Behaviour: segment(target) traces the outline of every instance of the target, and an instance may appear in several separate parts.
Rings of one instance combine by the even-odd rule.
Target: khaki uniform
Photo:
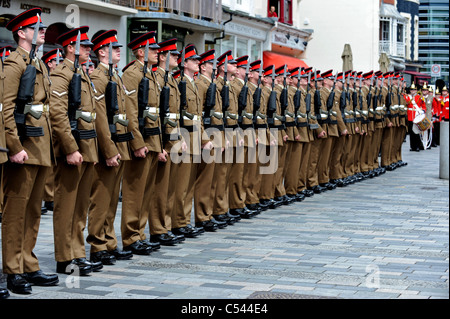
[[[55,258],[59,263],[85,257],[84,231],[89,205],[89,201],[94,175],[94,163],[99,162],[97,138],[93,138],[76,140],[72,134],[68,116],[68,102],[69,86],[74,73],[74,63],[66,58],[52,73],[51,78],[52,85],[51,89],[50,110],[57,164],[55,176],[54,217],[53,215],[54,228]],[[81,111],[91,113],[95,113],[94,89],[88,76],[81,67],[76,71],[82,76],[81,91]],[[78,150],[83,158],[83,163],[79,166],[69,165],[66,160],[66,156]],[[96,130],[95,121],[89,123],[79,118],[76,123],[79,131],[91,131]]]
[[[367,86],[362,86],[362,93],[363,105],[361,118],[362,128],[366,133],[362,136],[361,140],[360,161],[360,168],[363,173],[368,172],[372,169],[372,164],[369,158],[370,149],[372,141],[373,133],[374,129],[373,114],[371,111],[373,107],[372,105],[373,101],[370,101],[370,109],[369,106],[369,101],[367,100],[370,88]]]
[[[225,127],[225,138],[230,144],[228,148],[225,146],[225,151],[222,155],[222,163],[217,163],[216,161],[214,184],[213,188],[215,189],[213,215],[221,215],[229,211],[229,209],[241,208],[243,207],[235,207],[231,206],[232,202],[234,204],[238,202],[237,198],[241,195],[241,189],[229,189],[230,174],[232,173],[242,177],[243,171],[243,165],[236,162],[236,154],[237,138],[235,129],[238,128],[238,109],[237,92],[234,92],[233,88],[229,84],[230,92],[230,98],[228,111],[224,119]],[[224,86],[224,77],[219,76],[216,81],[218,92],[221,92]]]
[[[353,108],[353,102],[358,103],[358,97],[357,93],[354,88],[349,88],[348,92],[349,96],[344,113],[342,115],[348,132],[347,136],[343,137],[345,147],[342,153],[340,178],[344,178],[352,176],[356,173],[355,162],[355,155],[357,146],[358,136],[359,135],[356,131],[357,123],[356,125],[355,114]]]
[[[299,135],[299,141],[301,145],[301,153],[298,173],[297,194],[309,188],[307,183],[310,166],[311,147],[314,140],[314,131],[319,129],[317,119],[314,110],[314,92],[310,91],[311,97],[311,108],[309,114],[307,112],[307,108],[305,99],[308,93],[302,86],[300,89],[302,94],[300,108],[297,113],[297,127]],[[316,125],[317,128],[311,128],[311,125]]]
[[[380,166],[379,159],[378,159],[382,141],[383,135],[383,130],[385,126],[385,119],[382,113],[382,109],[384,104],[385,97],[383,94],[382,89],[376,89],[374,94],[381,98],[381,103],[379,99],[377,104],[372,106],[374,113],[374,132],[371,147],[371,152],[370,156],[372,160],[372,169],[376,169]]]
[[[309,155],[306,178],[306,188],[310,190],[315,187],[319,185],[318,170],[318,166],[320,154],[322,149],[322,145],[325,139],[316,137],[324,131],[326,131],[326,127],[324,127],[324,120],[320,117],[318,117],[322,114],[316,114],[315,105],[316,91],[315,87],[310,90],[311,94],[311,110],[313,117],[317,119],[312,121],[311,125],[312,124],[318,124],[319,127],[315,130],[315,134],[311,137],[310,135]],[[300,170],[305,174],[304,170],[301,166]],[[302,173],[300,173],[300,179],[302,179]],[[308,152],[308,145],[305,151]],[[320,113],[322,108],[321,107],[319,111]],[[322,99],[320,94],[321,101]],[[321,92],[321,90],[318,91]]]
[[[184,139],[187,143],[187,152],[181,157],[181,162],[172,164],[171,172],[171,176],[177,180],[174,188],[169,189],[169,202],[172,208],[172,228],[179,228],[184,227],[190,224],[192,207],[192,197],[187,198],[187,193],[192,193],[197,173],[199,159],[200,161],[203,130],[201,118],[202,114],[202,103],[200,95],[194,80],[185,75],[184,80],[186,83],[186,97],[187,105],[181,110],[182,126]]]
[[[249,154],[251,154],[255,157],[256,153],[256,138],[253,126],[253,96],[250,90],[248,90],[247,97],[247,106],[242,112],[242,122],[236,132],[243,141],[243,146],[236,147],[236,163],[233,163],[229,184],[230,190],[230,208],[244,208],[246,205],[251,203],[247,201],[247,195],[251,196],[252,192],[249,186],[249,181],[254,179],[256,169],[257,169],[256,160],[254,157],[250,162]],[[233,92],[239,97],[240,93],[244,86],[244,81],[240,79],[236,78],[230,82]],[[252,198],[252,203],[257,203],[256,199]]]
[[[109,125],[114,123],[109,123],[106,101],[106,90],[109,80],[110,82],[108,66],[100,63],[98,67],[92,72],[90,76],[96,89],[95,96],[95,107],[97,114],[96,122],[99,150],[99,162],[95,167],[95,175],[91,194],[88,221],[88,231],[87,242],[91,244],[91,253],[107,250],[111,251],[117,248],[117,239],[115,234],[114,223],[120,192],[120,186],[122,179],[125,162],[131,160],[131,154],[128,141],[134,137],[128,131],[127,127],[119,123],[115,123],[116,133],[112,135]],[[125,89],[121,79],[116,73],[110,80],[117,84],[117,91],[118,111],[114,113],[126,119],[125,94]],[[121,159],[118,167],[108,167],[105,160],[120,154]],[[118,140],[118,138],[123,138],[123,140]]]
[[[340,110],[340,99],[342,94],[347,93],[344,91],[336,90],[335,101],[333,109],[337,115],[336,117],[337,125],[334,125],[334,129],[337,130],[338,137],[333,144],[331,155],[330,170],[330,176],[331,180],[335,180],[343,178],[342,158],[343,152],[345,148],[345,143],[346,141],[345,136],[340,135],[342,132],[347,129],[347,128],[344,122],[344,115]]]
[[[292,141],[293,136],[292,131],[292,126],[289,131],[284,124],[283,128],[278,130],[280,138],[279,140],[278,155],[278,169],[275,175],[275,198],[280,198],[286,195],[286,191],[283,178],[284,177],[285,169],[289,161],[288,155],[290,155],[290,144]],[[281,117],[286,118],[281,107],[280,99],[283,86],[279,85],[279,84],[274,87],[277,92],[277,115]],[[285,143],[283,139],[287,135],[288,137]],[[289,137],[288,131],[292,134]]]
[[[283,175],[285,186],[286,194],[291,195],[296,195],[298,190],[298,185],[299,179],[298,174],[300,167],[303,144],[298,138],[300,138],[299,133],[299,129],[295,123],[297,115],[295,111],[294,98],[297,88],[289,85],[288,90],[289,100],[288,107],[285,114],[286,118],[286,128],[288,136],[287,144],[289,145],[289,150],[287,156],[288,160]],[[304,108],[302,111],[306,114],[306,104],[303,102]],[[301,102],[299,106],[303,106]]]
[[[5,75],[3,71],[3,63],[0,59],[0,147],[6,148],[5,131],[3,113],[3,87],[4,83]],[[2,164],[6,162],[8,160],[8,156],[7,153],[1,152],[0,153],[0,214],[2,213],[3,201],[3,187],[2,183],[3,177],[2,179],[3,171],[3,166]]]
[[[173,127],[168,123],[162,126],[162,130],[166,130],[168,139],[165,143],[164,148],[168,154],[166,163],[159,162],[157,168],[157,173],[154,188],[154,203],[151,204],[152,209],[156,211],[161,221],[164,221],[164,226],[160,234],[166,233],[173,228],[181,227],[176,224],[178,221],[172,220],[171,208],[171,204],[169,200],[169,191],[174,189],[179,181],[178,178],[172,169],[171,169],[173,165],[170,152],[175,145],[180,149],[181,138],[179,129],[180,125],[179,120],[174,119],[170,120],[177,125]],[[179,118],[180,112],[180,94],[176,80],[170,75],[169,75],[167,84],[170,89],[169,108],[169,112]],[[156,79],[160,88],[164,88],[165,84],[164,79],[165,75],[165,71],[160,66],[155,73]],[[160,109],[164,106],[160,105]]]
[[[215,161],[205,162],[202,155],[200,163],[193,163],[196,166],[195,181],[191,188],[188,190],[185,203],[187,211],[192,209],[192,199],[194,199],[194,206],[195,222],[203,222],[208,221],[212,218],[215,192],[213,188],[214,183]],[[211,124],[202,128],[207,131],[202,133],[203,144],[207,139],[212,138],[214,149],[210,154],[212,156],[217,153],[221,157],[221,151],[224,141],[224,131],[221,107],[221,100],[218,91],[216,91],[215,98],[215,108],[212,110],[218,114],[211,116]],[[208,89],[211,83],[211,79],[200,74],[195,82],[200,100],[200,110],[203,111]],[[218,135],[208,136],[210,128],[216,130],[220,130]]]
[[[5,127],[6,146],[9,150],[9,157],[23,150],[27,153],[29,158],[23,165],[7,162],[4,166],[3,187],[4,195],[2,223],[2,250],[3,272],[7,274],[20,274],[26,272],[33,272],[40,269],[38,260],[33,251],[37,239],[41,214],[41,205],[44,189],[45,179],[54,159],[52,145],[51,127],[48,108],[50,93],[50,83],[47,70],[43,62],[36,58],[30,61],[28,52],[19,46],[4,62],[3,114]],[[21,76],[30,62],[36,69],[36,79],[32,101],[32,105],[40,105],[42,114],[38,120],[29,114],[26,115],[25,126],[29,127],[42,128],[43,135],[35,137],[24,134],[19,137],[14,115]]]
[[[384,114],[385,121],[385,125],[383,129],[381,148],[381,166],[385,167],[391,164],[390,160],[391,158],[392,145],[395,125],[394,119],[386,114]],[[382,92],[382,99],[381,106],[387,107],[385,104],[388,94],[390,94],[387,87],[383,87]],[[392,127],[387,126],[392,123]]]
[[[154,74],[149,67],[145,75],[149,80],[149,107],[153,118],[145,117],[143,121],[143,128],[139,124],[138,94],[140,81],[144,76],[143,69],[144,65],[140,61],[136,61],[124,71],[122,78],[126,91],[126,107],[127,117],[129,121],[128,130],[133,133],[134,139],[129,143],[132,151],[136,151],[144,147],[148,148],[149,152],[145,158],[139,158],[131,154],[131,161],[125,161],[122,188],[122,213],[121,228],[123,247],[129,246],[137,241],[146,239],[145,230],[147,222],[149,223],[150,233],[157,234],[165,233],[165,214],[160,216],[158,211],[150,209],[152,204],[152,197],[158,163],[158,154],[162,152],[159,107],[159,100],[160,88]]]

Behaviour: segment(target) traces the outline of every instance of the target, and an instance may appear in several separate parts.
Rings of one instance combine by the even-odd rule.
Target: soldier
[[[200,104],[203,115],[203,128],[206,135],[203,139],[206,140],[206,136],[210,139],[210,145],[202,148],[206,151],[213,148],[213,151],[209,153],[212,159],[217,158],[222,158],[222,153],[224,149],[224,139],[225,141],[223,118],[220,93],[217,89],[216,82],[217,61],[215,57],[215,50],[209,50],[200,55],[199,74],[195,82],[200,98]],[[215,187],[214,177],[216,164],[214,160],[206,160],[204,152],[200,162],[195,164],[197,167],[195,179],[195,183],[191,189],[187,194],[186,203],[194,199],[195,225],[204,231],[215,231],[218,227],[217,221],[225,222],[229,224],[234,224],[238,219],[229,216],[228,212],[220,214],[213,215],[213,209],[215,194]]]
[[[238,216],[242,218],[251,218],[253,214],[248,209],[231,205],[238,205],[237,202],[231,199],[231,192],[236,190],[229,190],[230,175],[232,172],[238,176],[242,176],[242,165],[236,162],[236,147],[244,140],[238,140],[241,136],[237,134],[238,124],[238,93],[230,85],[230,81],[235,75],[237,71],[236,62],[232,56],[231,51],[227,51],[218,58],[218,69],[217,90],[220,92],[222,100],[222,110],[225,127],[225,152],[223,152],[221,162],[216,164],[216,168],[213,188],[215,188],[215,199],[213,213],[215,215],[220,215],[229,212],[232,217]],[[218,224],[218,227],[226,227],[222,224]]]
[[[304,124],[299,125],[297,116],[303,119],[302,115],[304,115],[306,121],[306,103],[301,103],[302,93],[300,88],[299,73],[301,77],[302,71],[300,67],[297,67],[292,69],[288,72],[290,76],[288,80],[288,89],[289,99],[288,108],[285,112],[287,133],[289,137],[287,142],[290,149],[290,159],[285,167],[284,177],[286,193],[291,201],[300,201],[304,200],[305,196],[298,193],[299,175],[300,165],[303,160],[301,156],[305,139],[302,142],[300,132],[304,125]]]
[[[173,245],[185,240],[184,235],[174,235],[170,229],[178,227],[177,222],[179,222],[172,219],[169,200],[169,192],[174,189],[178,180],[171,169],[173,164],[171,159],[173,155],[171,152],[176,145],[178,147],[172,151],[177,153],[186,151],[186,143],[181,141],[180,126],[180,92],[176,81],[171,74],[171,71],[178,66],[178,57],[181,55],[176,46],[177,39],[174,38],[157,44],[160,46],[158,56],[159,60],[156,72],[156,78],[158,85],[162,90],[161,95],[159,113],[161,118],[162,142],[162,147],[166,152],[166,162],[158,162],[157,173],[154,188],[154,203],[152,203],[152,209],[156,210],[164,222],[164,236],[166,240],[161,240],[162,234],[150,237],[151,242],[159,242],[163,245]]]
[[[420,108],[421,102],[422,104],[421,96],[417,94],[417,87],[413,82],[410,87],[410,95],[406,96],[407,107],[408,109],[407,113],[408,117],[408,131],[410,135],[410,151],[414,151],[419,152],[420,150],[421,143],[419,134],[417,134],[412,130],[414,120],[417,115],[417,108]]]
[[[6,54],[7,50],[3,48],[0,48],[0,108],[0,224],[2,220],[3,191],[2,186],[3,165],[8,159],[6,146],[5,135],[5,131],[3,115],[3,89],[4,81],[3,64],[3,60],[6,59]],[[0,287],[0,299],[5,299],[9,297],[9,293],[6,288]]]
[[[336,121],[330,119],[329,132],[333,132],[338,136],[333,142],[332,149],[330,156],[330,165],[329,169],[330,183],[341,187],[345,185],[342,179],[343,172],[341,159],[345,148],[345,139],[348,134],[348,130],[344,122],[345,112],[345,108],[347,104],[347,89],[345,86],[346,73],[342,72],[337,75],[335,102],[333,108],[330,112],[331,118],[335,117]],[[333,137],[333,133],[329,133],[329,135]],[[326,185],[326,181],[323,187]]]
[[[442,97],[438,87],[435,92],[435,96],[434,96],[432,108],[433,112],[432,116],[433,122],[433,134],[431,146],[436,148],[439,144],[440,130],[440,123],[441,105]]]
[[[449,121],[449,97],[448,90],[447,86],[444,86],[443,90],[442,88],[442,96],[441,107],[442,105],[441,112],[441,117],[443,121]]]
[[[46,179],[43,199],[44,203],[43,208],[42,206],[41,211],[44,215],[48,211],[53,211],[54,207],[54,200],[53,202],[54,194],[54,167],[52,167]],[[46,64],[49,75],[56,68],[58,64],[64,60],[59,49],[53,49],[42,56],[42,61]]]
[[[189,45],[183,49],[183,53],[178,62],[180,69],[180,73],[178,85],[181,93],[181,103],[179,107],[181,128],[184,140],[189,141],[188,149],[180,158],[178,162],[172,164],[171,175],[178,180],[175,186],[169,189],[169,208],[172,213],[172,232],[176,235],[181,235],[188,238],[193,238],[198,236],[202,231],[191,224],[192,200],[192,196],[187,197],[187,194],[193,195],[194,185],[197,175],[198,163],[201,163],[201,152],[202,148],[211,149],[212,145],[208,140],[204,138],[202,123],[201,119],[203,110],[203,106],[201,96],[194,79],[194,74],[199,71],[199,65],[201,57],[197,54],[195,46]]]
[[[125,105],[125,91],[121,79],[112,66],[120,62],[120,49],[122,45],[117,42],[117,30],[110,30],[98,35],[93,41],[93,49],[99,61],[99,65],[92,73],[90,77],[96,90],[94,94],[96,114],[96,126],[99,155],[99,161],[95,166],[94,180],[91,191],[88,221],[88,235],[86,240],[91,246],[89,259],[93,262],[100,262],[104,265],[113,265],[118,260],[126,260],[132,257],[131,252],[123,252],[118,250],[114,226],[114,222],[118,203],[123,172],[125,162],[130,160],[129,142],[134,138],[133,134],[127,130],[128,124]]]
[[[427,82],[425,82],[423,87],[422,88],[421,93],[422,91],[422,98],[423,102],[424,102],[422,107],[428,120],[432,123],[432,111],[433,97],[431,93],[430,95],[430,86],[429,88]],[[427,133],[429,137],[431,133],[431,128],[427,130]],[[427,146],[429,150],[430,148],[431,150],[431,146]]]
[[[278,169],[275,175],[275,200],[284,205],[291,203],[293,199],[289,198],[286,194],[286,190],[284,184],[284,177],[285,169],[288,165],[290,158],[291,143],[294,139],[293,132],[294,125],[289,127],[291,135],[288,134],[288,130],[286,126],[286,118],[285,114],[288,109],[292,109],[289,105],[289,96],[287,88],[287,80],[288,74],[287,69],[287,65],[284,65],[276,69],[275,89],[277,93],[277,104],[279,108],[274,116],[281,124],[279,131],[282,135],[281,141],[279,141],[278,156]],[[293,123],[291,116],[290,118],[290,123]]]
[[[58,273],[70,274],[75,266],[79,275],[87,275],[93,271],[99,271],[103,266],[101,262],[89,262],[86,258],[83,232],[86,226],[90,195],[95,171],[94,164],[98,162],[98,149],[95,116],[94,88],[87,74],[83,71],[81,64],[88,60],[92,45],[87,34],[89,27],[83,26],[68,31],[57,38],[57,42],[63,46],[65,58],[53,72],[51,76],[52,85],[50,105],[55,151],[57,162],[55,174],[54,222],[55,252]]]
[[[247,206],[247,194],[251,192],[248,186],[249,181],[254,179],[256,159],[256,138],[253,126],[253,97],[248,88],[248,79],[250,71],[249,57],[246,55],[236,59],[237,70],[235,78],[230,82],[232,90],[238,95],[238,122],[239,128],[235,130],[237,136],[239,136],[239,145],[236,145],[236,156],[231,169],[229,184],[229,195],[230,207],[246,212],[254,216],[261,212],[258,210],[250,210]]]
[[[361,112],[363,131],[365,131],[361,142],[360,161],[361,170],[363,174],[366,178],[375,176],[372,170],[372,162],[369,158],[370,149],[373,137],[374,128],[373,113],[373,90],[374,72],[370,71],[362,75],[363,79],[362,96],[363,102],[363,106]]]
[[[404,142],[408,130],[407,115],[407,111],[405,95],[406,85],[404,78],[400,75],[400,84],[398,88],[399,101],[399,114],[400,132],[398,137],[399,141],[397,152],[398,166],[405,166],[409,163],[402,161],[402,146]]]
[[[323,86],[324,79],[321,74],[320,70],[315,70],[311,77],[315,84],[310,83],[312,100],[311,104],[314,110],[314,115],[317,120],[318,127],[315,131],[314,140],[311,141],[310,154],[308,164],[308,170],[306,184],[307,190],[305,194],[307,196],[312,196],[315,194],[319,194],[328,189],[319,185],[318,165],[323,143],[327,137],[327,132],[325,124],[328,122],[328,112],[324,111],[322,107],[322,102],[321,93]]]
[[[41,212],[41,203],[44,190],[45,178],[54,160],[53,156],[51,130],[49,111],[50,84],[46,67],[43,62],[35,57],[35,53],[45,41],[45,26],[41,19],[41,9],[33,8],[18,15],[7,24],[7,29],[12,32],[18,47],[4,62],[4,74],[5,78],[3,94],[3,113],[5,125],[6,146],[9,150],[9,162],[5,163],[3,181],[4,193],[2,231],[2,251],[3,271],[7,276],[7,288],[15,293],[24,294],[32,293],[31,285],[48,286],[57,285],[59,281],[58,276],[54,274],[48,275],[41,271],[37,257],[33,252],[38,234]]]
[[[247,183],[248,191],[246,197],[246,205],[250,210],[257,211],[262,211],[268,208],[260,203],[260,192],[262,179],[261,158],[261,151],[265,152],[270,142],[270,134],[267,123],[267,102],[262,93],[262,80],[263,72],[261,59],[250,63],[250,69],[248,85],[249,91],[253,98],[253,118],[254,128],[256,136],[254,165],[250,165],[249,171],[249,175],[254,177],[247,179]]]
[[[160,247],[160,241],[173,239],[166,236],[165,214],[159,215],[159,211],[150,209],[152,202],[152,197],[158,163],[167,161],[167,154],[162,148],[159,109],[160,88],[151,66],[158,63],[158,49],[160,48],[155,39],[156,32],[150,31],[132,41],[127,45],[137,59],[124,68],[122,77],[126,92],[126,107],[129,123],[128,130],[133,133],[134,139],[129,142],[132,152],[131,160],[125,162],[122,186],[122,218],[121,225],[122,241],[124,249],[138,255],[147,255]],[[146,241],[145,228],[148,221],[151,235],[154,235],[154,243]],[[156,241],[155,237],[160,237]]]
[[[266,146],[266,154],[265,154],[266,163],[262,162],[261,167],[265,170],[265,174],[262,175],[260,194],[260,202],[263,208],[269,208],[273,209],[282,205],[282,202],[275,200],[275,175],[278,170],[278,152],[280,145],[283,145],[283,136],[282,132],[284,126],[280,120],[280,114],[279,100],[277,97],[277,92],[275,89],[275,82],[276,74],[274,65],[268,65],[264,70],[262,96],[262,100],[267,102],[266,112],[267,122],[270,130],[268,142]],[[271,167],[271,163],[275,165],[275,167]]]

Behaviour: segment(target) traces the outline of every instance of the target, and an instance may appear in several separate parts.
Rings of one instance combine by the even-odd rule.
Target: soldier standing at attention
[[[125,163],[122,186],[122,213],[121,230],[124,249],[138,255],[149,255],[152,250],[160,247],[159,240],[152,243],[146,239],[145,228],[148,221],[151,235],[156,236],[160,234],[165,234],[164,221],[164,216],[159,216],[157,211],[150,208],[158,161],[166,161],[166,152],[162,149],[159,110],[159,99],[160,89],[151,65],[158,63],[158,49],[160,48],[155,39],[156,32],[151,31],[135,39],[128,44],[128,48],[132,51],[136,59],[124,68],[122,77],[126,90],[126,110],[129,123],[128,130],[133,133],[134,139],[129,142],[132,152],[132,160]],[[162,235],[161,240],[166,239]]]
[[[64,49],[65,60],[54,70],[51,76],[52,87],[51,91],[50,110],[57,164],[55,174],[55,201],[53,221],[54,227],[55,258],[57,262],[57,273],[71,274],[74,266],[79,275],[86,275],[103,267],[101,262],[89,262],[86,257],[84,234],[89,206],[89,200],[95,171],[94,164],[98,162],[98,148],[95,121],[95,109],[94,88],[88,76],[80,66],[88,60],[92,45],[87,34],[89,27],[85,26],[70,30],[59,37],[57,41]]]
[[[91,245],[90,254],[90,260],[94,262],[101,262],[105,265],[113,265],[118,260],[126,260],[132,257],[132,252],[120,251],[117,247],[117,239],[115,234],[114,223],[119,197],[125,162],[131,159],[129,143],[134,138],[132,133],[128,131],[128,123],[125,104],[125,89],[122,81],[113,66],[120,62],[120,49],[122,45],[117,42],[117,30],[110,30],[101,34],[91,41],[94,43],[93,49],[100,63],[90,76],[96,90],[95,94],[96,124],[98,138],[99,156],[99,162],[95,167],[94,181],[91,193],[88,220],[88,231],[87,242]]]
[[[162,147],[166,152],[166,162],[161,161],[158,163],[156,179],[154,187],[154,195],[151,207],[158,212],[164,226],[164,232],[155,236],[151,236],[151,242],[160,242],[161,245],[173,245],[185,240],[184,235],[174,235],[171,230],[173,225],[172,216],[169,203],[169,193],[171,188],[175,187],[178,180],[173,174],[171,169],[173,164],[171,158],[171,152],[174,146],[178,146],[176,151],[186,152],[186,143],[181,141],[182,137],[180,133],[180,94],[178,84],[171,74],[172,70],[178,66],[178,59],[180,55],[176,45],[177,39],[174,38],[157,44],[160,46],[158,67],[155,73],[158,86],[162,89],[159,109],[159,113],[161,118],[162,140]],[[164,240],[161,240],[164,233]]]
[[[32,293],[31,285],[47,286],[56,285],[59,281],[58,276],[54,274],[48,275],[41,271],[37,257],[33,252],[37,239],[40,222],[42,197],[44,191],[45,179],[54,160],[53,155],[51,129],[49,114],[50,83],[47,70],[43,62],[35,57],[35,53],[45,41],[45,27],[41,19],[41,9],[33,8],[18,15],[7,24],[7,29],[13,32],[13,36],[19,47],[4,61],[4,73],[5,77],[3,99],[3,113],[5,124],[6,146],[9,150],[9,162],[5,163],[3,180],[4,194],[2,229],[2,253],[3,271],[7,276],[7,288],[15,293],[24,294]]]
[[[169,189],[169,201],[172,213],[172,232],[176,235],[182,235],[188,238],[192,238],[197,237],[200,233],[200,229],[191,225],[192,199],[193,191],[197,173],[198,163],[200,163],[201,151],[203,146],[210,149],[212,144],[207,140],[203,139],[203,129],[201,119],[203,108],[201,97],[194,79],[194,74],[199,71],[199,65],[201,57],[197,53],[194,45],[189,45],[183,49],[183,53],[179,60],[180,72],[179,82],[180,94],[184,95],[181,99],[180,112],[182,133],[185,140],[190,142],[187,146],[187,152],[182,155],[180,163],[173,163],[171,170],[173,175],[177,182],[173,189]],[[207,193],[207,189],[202,191]]]
[[[48,210],[53,211],[54,205],[54,167],[52,167],[46,179],[44,194],[43,201],[44,199],[44,205],[42,208],[42,214],[46,213]],[[50,76],[52,71],[56,68],[58,64],[64,60],[59,49],[54,49],[44,54],[41,58],[47,67],[48,72]]]

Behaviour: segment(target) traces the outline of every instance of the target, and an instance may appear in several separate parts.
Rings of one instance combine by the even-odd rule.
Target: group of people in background
[[[219,55],[213,49],[200,54],[193,44],[178,50],[176,38],[157,43],[155,31],[146,32],[126,45],[136,59],[119,72],[116,67],[121,59],[123,45],[117,41],[117,30],[108,30],[90,40],[88,25],[72,29],[57,38],[60,48],[46,53],[39,60],[34,53],[44,44],[45,28],[39,8],[34,8],[17,15],[7,25],[17,43],[17,49],[3,48],[0,72],[0,138],[2,236],[2,255],[3,271],[7,276],[7,289],[0,288],[0,297],[6,298],[10,293],[30,294],[33,285],[52,286],[59,284],[58,275],[44,273],[33,250],[37,241],[43,201],[46,209],[53,211],[55,262],[57,274],[85,276],[137,255],[148,255],[164,246],[178,245],[188,239],[231,226],[243,219],[251,219],[266,210],[301,201],[315,195],[380,175],[406,165],[402,158],[402,144],[417,114],[429,110],[426,86],[418,96],[411,85],[411,95],[406,94],[406,83],[399,72],[322,71],[297,66],[265,65],[262,60],[250,61],[248,56],[233,58],[231,50]],[[433,121],[448,120],[448,93],[445,87],[440,98],[431,99]],[[114,228],[119,199],[122,203],[120,230]],[[98,59],[96,67],[91,59],[92,53]],[[90,246],[88,259],[86,243]]]

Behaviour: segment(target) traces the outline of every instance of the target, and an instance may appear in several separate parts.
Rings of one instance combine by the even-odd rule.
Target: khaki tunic
[[[3,92],[5,75],[3,71],[3,63],[0,59],[0,147],[6,148],[5,129],[4,125],[3,108]],[[6,153],[2,152],[0,152],[0,164],[5,163],[8,159],[8,157]],[[0,213],[1,211],[2,194],[1,191],[1,182],[0,184]],[[0,178],[1,176],[1,167],[0,169]]]
[[[3,93],[3,118],[4,116],[6,146],[10,151],[9,156],[14,155],[24,150],[29,157],[24,165],[7,162],[4,167],[3,186],[4,195],[2,223],[2,252],[3,272],[9,274],[17,274],[36,271],[40,269],[38,260],[33,251],[37,239],[41,214],[40,209],[44,190],[45,178],[53,161],[53,153],[50,121],[48,111],[50,92],[50,83],[47,70],[43,62],[37,58],[30,62],[28,51],[18,47],[4,62],[4,74],[2,75],[4,88]],[[43,105],[43,112],[38,120],[29,114],[26,116],[25,125],[43,128],[44,136],[36,137],[19,137],[14,116],[15,107],[21,78],[29,62],[36,68],[36,80],[34,86],[34,95],[30,104],[37,105]]]

